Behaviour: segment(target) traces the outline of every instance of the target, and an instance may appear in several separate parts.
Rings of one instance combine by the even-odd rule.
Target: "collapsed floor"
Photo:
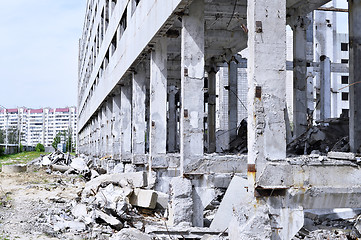
[[[106,159],[95,161],[89,159],[84,156],[75,158],[57,151],[28,165],[28,172],[13,174],[1,173],[2,198],[1,200],[2,236],[15,236],[24,239],[51,239],[52,237],[64,239],[224,239],[230,239],[228,225],[232,218],[234,208],[239,208],[239,198],[246,198],[246,174],[235,168],[233,174],[215,173],[215,169],[220,170],[211,159],[230,164],[235,157],[213,155],[208,157],[208,162],[197,168],[208,172],[207,177],[195,185],[197,176],[177,177],[166,179],[159,173],[150,174],[146,171],[138,171],[121,163],[115,164]],[[293,239],[356,239],[361,236],[361,209],[327,210],[305,210],[303,227]],[[358,157],[349,153],[338,153],[330,152],[327,157],[316,154],[287,159],[293,165],[318,165],[351,166],[358,169],[360,162]],[[192,227],[195,215],[199,215],[199,211],[194,206],[200,207],[195,192],[204,192],[200,196],[205,203],[201,212],[203,227]],[[246,156],[238,156],[237,162],[246,164]],[[270,220],[262,216],[266,227],[270,224]],[[167,184],[170,185],[167,192],[161,191]],[[109,164],[96,165],[96,162]]]

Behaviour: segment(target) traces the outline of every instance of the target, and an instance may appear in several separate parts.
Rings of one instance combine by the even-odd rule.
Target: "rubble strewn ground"
[[[169,201],[182,202],[189,202],[184,192],[192,191],[185,180],[174,178],[170,186],[183,186],[172,190],[170,195],[149,189],[147,174],[143,172],[132,172],[104,174],[104,169],[95,168],[86,157],[76,157],[60,152],[56,152],[38,159],[29,164],[26,172],[16,173],[0,173],[0,239],[142,239],[228,239],[227,229],[215,232],[212,228],[195,228],[185,224],[190,217],[184,203],[180,205],[186,213],[182,216],[172,216],[172,210],[168,206]],[[361,209],[356,210],[346,210],[342,212],[305,212],[305,226],[293,239],[356,239],[361,236]],[[206,226],[210,226],[215,215],[222,204],[224,192],[220,191],[216,198],[205,209],[204,214]],[[172,227],[168,224],[169,218],[179,222],[178,226]]]

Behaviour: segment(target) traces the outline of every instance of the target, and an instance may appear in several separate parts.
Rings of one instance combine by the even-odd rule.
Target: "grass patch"
[[[23,152],[19,153],[7,155],[4,155],[0,156],[0,166],[4,165],[21,164],[25,164],[41,156],[42,155],[48,154],[49,153],[39,152]]]

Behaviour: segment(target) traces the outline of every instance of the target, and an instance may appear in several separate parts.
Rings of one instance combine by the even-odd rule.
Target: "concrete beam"
[[[361,67],[360,69],[361,61],[361,0],[355,0],[353,1],[349,1],[349,34],[350,50],[349,54],[350,58],[350,69],[349,78],[351,86],[349,87],[350,99],[349,101],[350,105],[350,147],[352,152],[360,152],[361,140],[361,110],[360,112],[361,106],[360,96],[361,92],[361,83],[359,83],[361,76]]]
[[[180,137],[181,170],[182,174],[188,171],[188,165],[195,161],[200,160],[203,156],[203,117],[204,113],[203,109],[204,101],[204,94],[203,90],[204,82],[204,67],[205,63],[204,58],[204,0],[195,0],[189,7],[189,14],[182,17],[182,23],[181,59],[182,63],[181,78],[181,102],[180,135]]]

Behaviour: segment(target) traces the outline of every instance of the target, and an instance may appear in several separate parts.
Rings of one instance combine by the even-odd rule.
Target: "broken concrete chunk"
[[[84,159],[80,158],[74,158],[71,163],[70,166],[76,170],[80,172],[87,171],[89,171],[89,169]]]
[[[157,192],[158,197],[157,198],[157,202],[161,207],[165,209],[168,208],[169,199],[169,195],[161,192]]]
[[[73,216],[76,218],[81,219],[87,216],[88,212],[87,210],[87,206],[84,204],[78,204],[74,206],[71,212],[72,212]]]
[[[185,178],[181,177],[176,177],[171,180],[172,196],[174,198],[189,198],[192,194],[192,186],[191,181]]]
[[[124,229],[123,229],[119,232],[113,235],[109,240],[129,240],[133,239],[140,240],[152,240],[152,238],[148,235],[136,229],[126,228]]]
[[[114,186],[113,184],[109,184],[108,186],[102,189],[100,189],[96,195],[96,199],[95,201],[98,206],[109,209],[116,209],[118,201],[125,201],[126,195],[126,194],[121,187]]]
[[[329,152],[327,155],[327,157],[332,159],[347,160],[356,160],[355,153],[349,152]]]
[[[42,159],[42,165],[46,166],[51,164],[51,161],[48,156],[44,156]]]
[[[268,207],[264,204],[260,204],[255,201],[250,204],[242,206],[237,206],[234,210],[233,216],[229,226],[229,239],[244,239],[260,240],[271,239],[272,233],[271,225],[270,214]]]
[[[2,165],[2,172],[5,173],[15,173],[26,172],[27,170],[27,166],[23,164],[16,164],[14,165]]]
[[[95,210],[95,212],[96,220],[100,220],[99,219],[104,222],[109,225],[113,228],[117,230],[121,230],[123,227],[123,223],[118,220],[118,219],[113,216],[107,214],[99,210]]]
[[[171,226],[181,225],[188,226],[192,225],[193,206],[192,191],[192,184],[190,180],[186,178],[180,177],[176,177],[171,180],[171,202],[169,211],[169,215],[168,224]]]
[[[158,194],[155,191],[151,190],[135,189],[129,200],[131,205],[135,206],[152,209],[154,209],[156,206]]]
[[[248,180],[238,176],[234,176],[224,196],[222,201],[212,222],[209,229],[216,231],[224,231],[228,226],[231,220],[233,212],[233,209],[240,205],[245,204],[249,201],[250,197],[245,187],[249,186],[248,185]]]
[[[93,179],[87,183],[82,193],[82,197],[83,199],[89,196],[94,195],[96,194],[100,186],[104,186],[110,184],[119,185],[122,187],[126,187],[124,186],[129,185],[133,187],[139,187],[137,188],[144,187],[146,184],[146,176],[145,172],[136,172],[132,173],[127,173],[109,174],[101,175],[98,177]]]

